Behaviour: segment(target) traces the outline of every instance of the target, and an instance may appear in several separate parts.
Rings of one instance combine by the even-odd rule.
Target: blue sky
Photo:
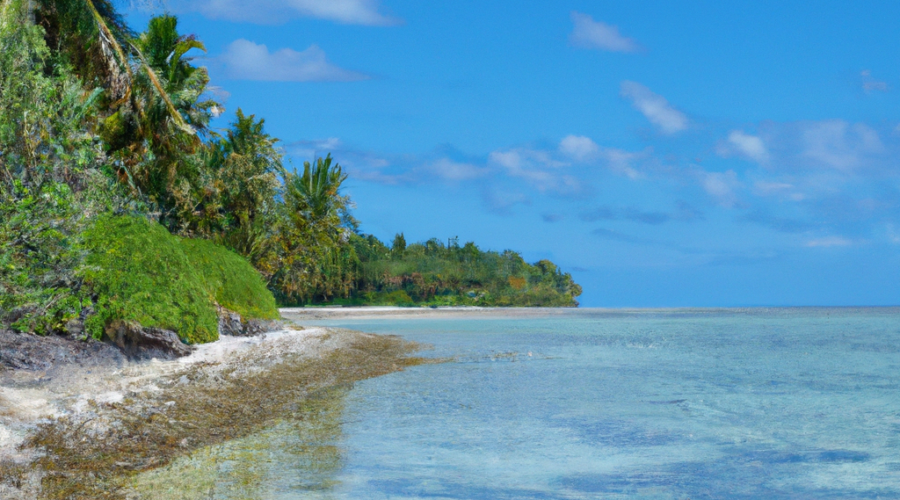
[[[346,191],[353,198],[362,230],[389,241],[400,230],[411,240],[457,236],[487,249],[520,251],[528,261],[550,257],[584,285],[584,306],[900,305],[900,29],[900,2],[822,2],[511,1],[311,0],[170,0],[166,8],[179,15],[181,31],[196,34],[209,48],[201,57],[229,111],[214,124],[224,128],[237,108],[265,118],[268,131],[279,139],[294,164],[330,152],[351,174]],[[130,20],[138,30],[147,21],[147,11],[131,11]]]

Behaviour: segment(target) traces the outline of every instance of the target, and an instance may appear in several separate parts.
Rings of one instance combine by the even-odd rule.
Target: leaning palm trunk
[[[101,50],[106,60],[111,74],[110,91],[117,99],[125,99],[130,93],[131,82],[133,77],[127,57],[113,34],[91,0],[84,0],[97,24]],[[126,72],[123,76],[122,69]]]
[[[165,91],[152,67],[148,64],[140,50],[132,44],[132,47],[140,60],[143,67],[147,73],[152,83],[166,104],[168,111],[178,127],[189,134],[195,134],[194,129],[186,123],[181,115],[177,110],[171,100],[167,92]]]
[[[133,77],[126,55],[91,0],[85,0],[85,1],[96,21],[100,32],[101,45],[106,53],[111,48],[118,58],[120,63],[127,73],[129,84]],[[171,116],[177,126],[184,131],[194,135],[194,129],[186,124],[180,113],[178,112],[167,93],[162,86],[157,76],[154,71],[145,60],[142,54],[138,48],[132,45],[132,48],[138,56],[144,69],[147,73],[152,83],[164,101]],[[115,74],[119,72],[118,65],[110,64]]]

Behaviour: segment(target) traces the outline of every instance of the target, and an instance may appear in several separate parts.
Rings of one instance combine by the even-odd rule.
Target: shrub
[[[272,294],[267,288],[260,274],[241,256],[208,240],[194,239],[183,239],[181,243],[193,268],[200,276],[206,287],[219,305],[240,314],[243,318],[278,319],[279,314],[275,300]]]
[[[215,341],[218,337],[218,320],[212,297],[200,274],[196,272],[184,250],[185,245],[162,226],[139,217],[106,215],[98,218],[94,226],[85,233],[86,268],[82,270],[82,275],[92,294],[96,297],[95,314],[88,318],[86,328],[89,334],[99,339],[108,323],[117,319],[136,322],[147,327],[157,327],[175,331],[183,341],[191,344]]]

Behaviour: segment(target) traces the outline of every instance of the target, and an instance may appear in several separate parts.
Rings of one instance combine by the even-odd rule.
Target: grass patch
[[[85,234],[86,266],[81,274],[95,299],[95,314],[87,318],[86,327],[89,334],[98,339],[102,338],[104,327],[114,320],[134,321],[146,327],[158,327],[176,332],[182,340],[190,344],[210,342],[218,339],[218,319],[215,303],[237,312],[245,318],[277,319],[279,315],[274,298],[257,271],[242,257],[210,241],[186,239],[171,235],[164,227],[140,217],[107,215],[99,217],[94,225]]]
[[[213,295],[218,304],[241,315],[244,319],[276,319],[280,317],[275,299],[266,286],[260,274],[242,257],[224,247],[207,240],[195,239],[183,239],[181,243],[195,271],[199,273],[207,288]]]

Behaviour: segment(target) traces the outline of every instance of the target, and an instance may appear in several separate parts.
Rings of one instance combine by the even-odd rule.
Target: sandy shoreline
[[[334,320],[409,319],[431,319],[442,318],[465,319],[541,318],[587,316],[597,317],[608,316],[653,315],[665,315],[678,316],[714,313],[719,314],[755,315],[762,314],[770,315],[774,313],[791,314],[799,312],[807,313],[811,310],[832,310],[845,312],[878,310],[887,313],[900,313],[900,307],[894,306],[859,307],[854,306],[840,307],[820,307],[814,306],[792,307],[730,307],[726,308],[706,307],[617,308],[603,308],[525,307],[412,307],[378,306],[342,307],[316,307],[281,308],[280,312],[284,318],[296,323],[307,321]]]
[[[402,369],[411,344],[395,338],[337,329],[292,327],[254,337],[223,337],[215,342],[198,346],[191,355],[170,361],[127,362],[123,365],[80,366],[76,364],[56,368],[51,372],[5,370],[0,385],[0,499],[28,499],[37,497],[66,498],[85,481],[71,467],[84,465],[83,476],[94,478],[96,469],[107,471],[96,483],[104,487],[134,473],[155,468],[198,447],[241,436],[272,419],[285,418],[290,402],[316,390]],[[43,443],[55,443],[59,456],[45,463],[68,462],[61,472],[43,472],[46,453],[23,447],[38,435]],[[121,435],[131,422],[143,430],[143,418],[151,418],[144,433],[151,451],[130,445],[134,433]],[[119,457],[99,462],[94,470],[83,457],[97,456],[97,451],[85,448],[84,441],[95,440],[101,453]],[[202,426],[192,433],[180,422]],[[243,406],[252,407],[257,415],[247,416]],[[209,429],[209,425],[223,425],[221,432]],[[154,415],[165,416],[162,424],[153,420]],[[159,441],[171,445],[159,450]],[[57,493],[47,495],[48,488],[55,488]],[[172,446],[173,439],[182,444]]]

